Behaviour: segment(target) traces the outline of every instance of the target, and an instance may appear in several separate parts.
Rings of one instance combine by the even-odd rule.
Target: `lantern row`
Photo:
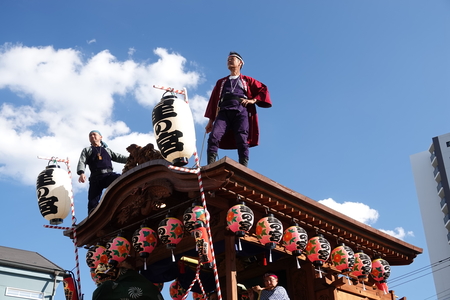
[[[379,258],[372,261],[370,257],[359,249],[355,254],[351,248],[342,243],[331,251],[331,244],[320,234],[308,239],[307,231],[293,221],[287,229],[283,231],[283,224],[273,214],[268,213],[256,223],[256,236],[260,243],[269,249],[269,263],[271,260],[271,250],[275,248],[278,243],[281,241],[285,248],[291,252],[293,256],[300,256],[303,252],[318,270],[321,277],[320,267],[331,257],[332,264],[344,275],[349,274],[357,277],[359,281],[363,282],[370,274],[376,282],[377,288],[388,294],[387,280],[390,275],[390,266],[386,260]],[[253,226],[254,216],[253,212],[242,200],[237,204],[230,208],[227,213],[227,224],[229,229],[239,237],[245,236]]]
[[[378,288],[386,293],[388,292],[386,281],[390,275],[390,267],[387,261],[381,258],[372,259],[361,250],[355,252],[343,243],[331,250],[331,245],[320,233],[308,239],[307,231],[294,222],[284,231],[281,221],[269,213],[256,223],[256,236],[258,240],[270,252],[280,243],[295,256],[300,256],[303,252],[308,259],[318,270],[321,276],[320,268],[326,261],[330,260],[334,267],[343,274],[355,276],[362,283],[370,274],[375,281]],[[107,243],[106,247],[99,245],[89,248],[85,259],[89,267],[94,270],[102,264],[112,268],[127,258],[133,245],[135,250],[144,260],[144,271],[146,267],[146,260],[156,247],[158,240],[172,251],[172,258],[174,262],[173,250],[187,232],[195,238],[200,264],[210,264],[212,260],[209,245],[209,237],[205,226],[206,220],[205,209],[196,201],[183,213],[183,221],[169,215],[159,223],[157,232],[144,224],[134,232],[131,243],[119,235]],[[228,209],[226,218],[228,229],[234,233],[239,238],[247,235],[254,223],[254,212],[242,201]]]

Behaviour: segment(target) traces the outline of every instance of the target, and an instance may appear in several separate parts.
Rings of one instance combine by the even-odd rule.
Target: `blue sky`
[[[448,120],[450,85],[450,3],[446,1],[399,0],[395,1],[235,1],[75,1],[0,1],[0,188],[3,204],[0,237],[0,245],[38,252],[65,269],[74,268],[73,245],[59,230],[43,229],[45,222],[38,210],[34,187],[36,178],[47,162],[36,158],[40,156],[69,157],[74,170],[82,148],[88,145],[87,133],[92,129],[99,129],[112,149],[127,155],[125,148],[132,143],[143,145],[154,141],[150,113],[162,94],[152,84],[187,87],[196,123],[197,147],[201,151],[206,123],[203,113],[209,94],[217,79],[227,75],[226,58],[229,51],[238,51],[246,61],[242,73],[264,82],[269,88],[273,103],[272,109],[258,109],[261,133],[260,146],[251,149],[250,168],[287,187],[318,201],[328,199],[326,203],[375,228],[384,230],[425,250],[410,267],[393,267],[392,279],[430,264],[428,257],[409,159],[410,155],[428,149],[433,137],[450,131]],[[395,287],[396,294],[411,299],[436,299],[431,274],[420,279]],[[86,185],[79,184],[74,178],[76,214],[80,221],[86,217]],[[95,288],[82,259],[82,289],[88,299]],[[236,151],[220,151],[219,155],[237,159]],[[61,286],[57,292],[57,300],[64,299]],[[69,217],[63,225],[71,226]],[[419,284],[423,286],[420,291],[414,288]]]

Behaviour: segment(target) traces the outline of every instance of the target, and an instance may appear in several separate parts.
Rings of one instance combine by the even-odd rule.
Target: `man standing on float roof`
[[[208,141],[207,156],[207,160],[208,164],[212,163],[217,159],[218,148],[225,149],[238,149],[239,162],[243,165],[247,167],[249,159],[249,147],[257,146],[259,142],[259,135],[258,120],[256,110],[256,105],[260,107],[267,108],[272,106],[269,93],[267,87],[262,83],[248,76],[240,74],[241,69],[244,64],[243,58],[237,52],[230,52],[227,61],[227,65],[231,75],[218,80],[213,90],[208,103],[205,114],[209,121],[205,128],[206,133],[210,133]]]
[[[89,179],[90,183],[88,193],[88,213],[90,213],[98,204],[102,194],[103,189],[107,188],[113,181],[121,175],[117,173],[113,172],[112,161],[120,163],[126,163],[127,157],[121,154],[116,153],[109,149],[107,144],[102,141],[102,136],[98,130],[92,130],[89,134],[89,139],[91,146],[84,148],[81,153],[77,168],[77,173],[79,177],[78,181],[83,184],[86,180],[85,169],[88,164],[91,173]]]

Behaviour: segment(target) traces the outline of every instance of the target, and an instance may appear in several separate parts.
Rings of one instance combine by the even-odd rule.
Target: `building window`
[[[446,144],[447,147],[450,147],[450,141],[447,141]]]
[[[7,287],[5,293],[6,296],[8,296],[26,299],[31,299],[40,300],[44,299],[44,293],[36,291],[25,290],[16,288]]]

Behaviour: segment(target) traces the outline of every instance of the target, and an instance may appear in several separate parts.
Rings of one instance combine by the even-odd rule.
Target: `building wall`
[[[55,275],[23,270],[11,268],[10,267],[0,266],[0,300],[17,300],[22,298],[7,296],[5,294],[7,287],[12,288],[20,289],[28,291],[37,292],[44,292],[44,299],[52,299],[53,289],[54,287],[55,291],[59,283],[63,280],[63,276],[56,276],[56,287],[55,284]]]
[[[438,193],[438,183],[433,172],[435,169],[430,158],[432,155],[429,150],[412,155],[410,158],[416,189],[420,209],[425,233],[429,257],[432,264],[444,259],[450,257],[450,247],[448,239],[448,232],[444,222],[444,214],[441,209],[442,200]],[[448,284],[450,276],[450,268],[445,268],[439,271],[443,266],[448,265],[448,260],[446,264],[440,264],[433,267],[433,274],[436,290],[436,294],[442,293],[442,295],[448,294]],[[444,155],[447,159],[446,169],[450,169],[450,146],[448,149],[444,149]],[[450,170],[447,170],[447,174],[450,174]],[[449,198],[450,194],[446,196]],[[450,139],[450,133],[448,137]]]

